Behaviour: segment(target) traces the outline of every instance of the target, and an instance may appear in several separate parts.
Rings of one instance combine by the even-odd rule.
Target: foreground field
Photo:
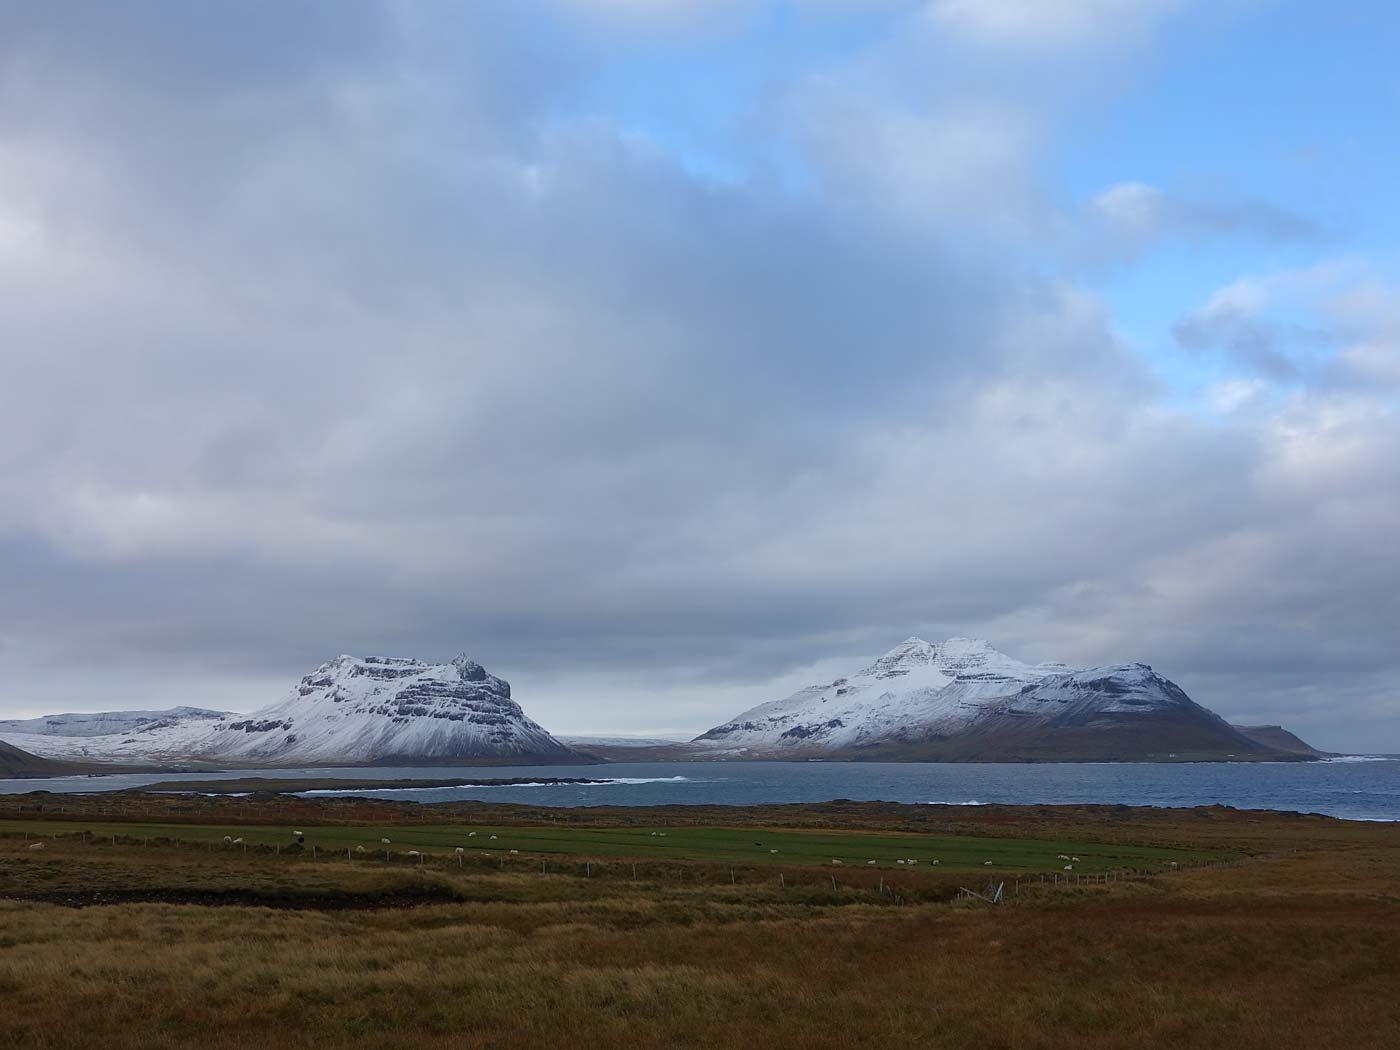
[[[398,1047],[420,1042],[449,1047],[837,1047],[911,1044],[940,1047],[1400,1047],[1400,837],[1394,827],[1216,811],[1015,811],[928,814],[908,807],[863,807],[840,822],[860,828],[793,826],[830,821],[813,806],[731,814],[744,828],[669,823],[658,812],[574,815],[581,827],[557,829],[550,814],[483,812],[465,822],[404,807],[404,824],[382,809],[375,824],[304,823],[306,841],[353,842],[383,830],[393,842],[390,860],[353,863],[280,851],[289,829],[251,821],[240,827],[274,847],[246,852],[203,840],[230,826],[179,820],[95,823],[85,814],[10,816],[1,830],[0,924],[0,1045],[20,1047]],[[886,842],[909,843],[924,823],[944,826],[937,850],[974,859],[1003,846],[1006,865],[1081,842],[1083,860],[1138,851],[1139,864],[1173,850],[1218,863],[1127,880],[1045,884],[1026,875],[1003,907],[953,900],[958,884],[982,887],[978,870],[841,869],[832,883],[830,843],[860,842],[853,860]],[[400,850],[415,835],[440,852],[465,830],[519,836],[520,860],[455,870],[449,854],[418,863]],[[53,901],[137,900],[245,902],[241,904],[121,903],[74,908]],[[821,842],[806,865],[791,841]],[[590,869],[586,856],[604,857],[612,878]],[[756,840],[793,852],[757,855]]]
[[[548,828],[491,824],[333,826],[288,828],[233,824],[216,825],[97,821],[73,822],[0,820],[0,832],[34,837],[79,836],[99,846],[111,837],[239,851],[247,849],[313,851],[331,860],[459,864],[455,851],[460,847],[474,864],[482,859],[519,864],[532,857],[609,860],[687,861],[766,866],[862,866],[889,869],[922,865],[952,871],[989,869],[998,874],[1050,873],[1069,869],[1083,874],[1132,871],[1162,871],[1231,859],[1235,855],[1224,850],[1182,849],[1067,840],[828,831],[708,827]]]

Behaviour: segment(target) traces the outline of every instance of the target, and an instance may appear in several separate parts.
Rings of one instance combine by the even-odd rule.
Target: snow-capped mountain
[[[462,654],[448,664],[430,664],[409,658],[355,657],[343,655],[305,676],[284,700],[245,717],[216,724],[199,751],[200,758],[230,764],[278,765],[488,760],[575,762],[584,760],[527,717],[512,698],[509,684]]]
[[[1144,663],[1123,664],[1079,670],[1058,663],[1024,664],[979,639],[953,638],[937,645],[912,637],[859,672],[754,708],[698,737],[692,744],[747,757],[824,757],[947,760],[1047,760],[1277,756],[1274,751],[1244,736]]]
[[[178,707],[163,711],[139,711],[52,715],[29,719],[0,722],[0,740],[42,757],[71,762],[131,766],[154,765],[188,762],[193,752],[221,720],[238,717],[232,713],[189,707]]]
[[[282,700],[244,716],[181,708],[173,711],[84,716],[53,716],[16,723],[39,732],[17,732],[0,725],[0,740],[46,758],[120,764],[195,764],[205,766],[268,766],[454,763],[458,762],[579,763],[593,760],[563,745],[527,716],[511,697],[509,684],[462,654],[449,663],[433,664],[409,658],[341,656],[305,676]],[[86,724],[62,720],[87,718],[132,727],[104,735],[75,731]]]

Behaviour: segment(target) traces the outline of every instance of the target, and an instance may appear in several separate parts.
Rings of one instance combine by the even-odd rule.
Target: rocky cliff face
[[[1265,757],[1277,753],[1241,733],[1189,698],[1180,688],[1144,664],[1123,664],[1079,670],[1057,663],[1030,665],[1013,659],[982,640],[957,638],[936,644],[912,637],[859,672],[752,709],[696,738],[695,745],[755,757],[821,757],[926,760],[1046,761]]]

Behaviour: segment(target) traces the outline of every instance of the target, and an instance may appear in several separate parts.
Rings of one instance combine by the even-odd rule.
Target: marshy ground
[[[39,1048],[313,1047],[830,1047],[911,1045],[941,1047],[1400,1047],[1400,828],[1213,808],[1172,811],[1101,807],[939,807],[847,802],[813,806],[558,811],[466,803],[431,806],[338,799],[26,796],[0,799],[0,1046]],[[981,888],[1005,884],[1004,906],[956,899],[959,887]]]

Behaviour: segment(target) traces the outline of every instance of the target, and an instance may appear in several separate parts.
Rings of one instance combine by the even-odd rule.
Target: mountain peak
[[[865,672],[871,674],[887,673],[891,671],[930,665],[937,659],[939,647],[915,636],[912,636],[876,660]]]

